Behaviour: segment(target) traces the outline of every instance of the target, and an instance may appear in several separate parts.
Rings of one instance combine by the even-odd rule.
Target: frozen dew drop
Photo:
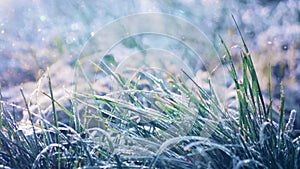
[[[46,16],[42,15],[41,17],[40,15],[40,19],[43,23],[46,19]]]
[[[67,44],[70,44],[74,42],[75,40],[76,42],[76,38],[74,37],[67,37],[66,40],[65,40]]]
[[[95,34],[96,33],[92,32],[89,34],[93,37]]]
[[[288,49],[288,43],[284,43],[281,45],[281,49],[284,51],[287,51]]]
[[[177,11],[181,14],[185,14],[186,12],[182,10]]]
[[[185,37],[183,36],[181,36],[181,40],[184,41],[185,39]]]
[[[69,44],[72,42],[70,37],[67,37],[66,39],[66,43]]]
[[[5,30],[1,30],[1,34],[4,34],[5,32]]]
[[[242,49],[240,45],[234,45],[230,48],[233,50],[240,51]]]
[[[39,28],[36,30],[39,32],[41,32],[41,29]]]
[[[81,29],[81,25],[78,23],[75,23],[71,24],[71,29],[74,30],[80,30]]]
[[[231,54],[234,56],[239,56],[240,55],[240,51],[242,50],[241,46],[237,45],[233,45],[230,49]]]
[[[267,43],[268,45],[272,45],[274,43],[272,41],[268,41]]]
[[[228,62],[227,55],[223,55],[221,62],[222,60],[222,64],[227,64]]]

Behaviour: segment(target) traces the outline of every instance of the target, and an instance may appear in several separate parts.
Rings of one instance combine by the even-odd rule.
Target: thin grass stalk
[[[284,103],[285,97],[284,93],[283,82],[281,82],[280,85],[280,101],[281,103],[279,109],[280,116],[279,121],[278,139],[277,143],[278,145],[277,156],[280,156],[282,149],[284,145],[284,129],[285,131],[284,122],[285,124],[284,117],[285,119],[284,110]]]
[[[50,143],[52,142],[47,139],[51,137],[50,136],[47,131],[46,133],[45,131],[45,127],[42,127],[42,137],[44,144],[45,145],[47,145],[52,144]],[[46,159],[45,159],[47,167],[48,168],[50,168],[50,160],[48,156],[48,154],[46,154]]]
[[[206,106],[200,106],[207,110],[208,111],[205,107],[207,106],[206,101],[205,103],[205,99],[196,97],[186,88],[177,83],[173,80],[169,82],[173,85],[178,89],[188,96],[189,96],[189,97],[193,102],[197,103],[202,103]],[[208,93],[201,92],[202,90],[202,88],[193,80],[191,76],[189,76],[184,70],[180,70],[194,83],[192,84],[195,84],[200,91],[201,95],[205,95],[206,98],[210,97],[206,94]],[[198,104],[200,105],[202,104]]]
[[[273,124],[273,107],[272,109],[273,105],[273,99],[272,94],[273,96],[272,85],[272,72],[271,65],[269,62],[268,69],[268,81],[269,97],[269,101],[270,101],[268,110],[269,118],[271,122],[272,126]]]
[[[243,131],[244,127],[244,122],[246,121],[244,112],[245,112],[244,104],[245,106],[242,90],[240,84],[239,84],[237,75],[235,67],[233,62],[232,57],[229,50],[227,46],[219,34],[219,37],[225,49],[226,57],[224,58],[225,60],[225,62],[229,62],[229,67],[227,66],[229,73],[235,84],[236,89],[235,89],[237,94],[238,100],[238,104],[239,104],[238,108],[239,116],[238,124],[239,124],[240,131]],[[244,140],[246,137],[245,132],[241,134],[244,136]]]
[[[74,122],[75,128],[78,133],[81,133],[83,129],[80,124],[79,119],[80,118],[79,115],[79,110],[77,110],[74,101],[73,103],[73,98],[71,101],[72,109],[72,113],[74,117]]]
[[[285,97],[284,93],[283,82],[281,82],[280,85],[280,103],[281,103],[279,108],[280,114],[279,125],[279,129],[281,133],[284,133],[284,118],[285,120],[284,113],[284,103]]]
[[[225,52],[226,54],[224,58],[223,58],[230,75],[231,75],[231,77],[235,84],[236,88],[236,89],[240,89],[239,82],[238,84],[238,79],[234,64],[232,58],[232,57],[228,48],[221,36],[219,34],[219,37],[224,48],[225,48]],[[229,68],[227,64],[227,63],[229,62]]]
[[[27,111],[28,111],[30,123],[31,123],[34,137],[35,143],[34,145],[36,146],[40,145],[39,144],[37,137],[36,132],[33,121],[31,112],[29,108],[29,106],[26,99],[22,88],[21,87],[20,91],[25,103]],[[37,146],[36,148],[38,148]]]
[[[84,68],[82,66],[80,61],[78,60],[76,63],[75,67],[78,69],[79,69],[80,72],[76,72],[79,73],[81,72],[85,80],[85,81],[89,86],[90,91],[91,93],[95,93],[95,92],[89,79],[85,71],[84,72]],[[77,85],[79,84],[75,83],[75,91],[77,91]]]
[[[212,94],[211,93],[211,98],[208,100],[211,100],[212,104],[212,109],[216,110],[212,112],[215,112],[211,114],[213,114],[215,113],[219,116],[221,114],[217,114],[218,113],[225,114],[223,113],[224,109],[221,109],[220,101],[214,89],[210,78],[208,79],[209,89],[210,90]]]
[[[252,87],[249,81],[249,79],[248,75],[246,59],[243,57],[242,59],[243,75],[243,85],[245,96],[247,96],[249,101],[251,101],[251,105],[253,110],[252,111],[256,117],[257,114],[257,111],[255,103],[255,99],[254,99]],[[240,54],[243,56],[243,52]],[[249,94],[248,95],[248,90],[249,92]],[[249,95],[250,94],[250,97],[249,99]]]
[[[246,61],[244,57],[243,56],[243,52],[241,53],[242,59],[242,65],[243,77],[243,81],[241,85],[241,95],[243,95],[243,97],[242,97],[244,101],[242,102],[243,104],[244,109],[243,111],[245,115],[244,120],[244,124],[245,130],[248,130],[249,128],[249,136],[251,136],[251,140],[252,139],[256,140],[257,136],[256,137],[256,132],[254,131],[255,125],[255,120],[252,120],[252,118],[256,118],[256,108],[255,103],[253,100],[252,89],[248,79],[249,79],[248,74]],[[249,97],[248,90],[250,94],[250,99]],[[252,106],[252,110],[251,108]],[[250,102],[251,101],[253,102]]]
[[[48,74],[48,82],[50,94],[52,107],[53,114],[54,124],[57,129],[58,127],[58,116],[55,105],[55,100],[54,98],[52,85],[51,80],[49,67],[47,68]],[[58,160],[57,158],[58,162],[57,165],[58,169],[62,168],[61,167],[61,156],[60,149],[58,149]],[[60,138],[59,134],[56,134],[56,143],[59,144],[60,142]]]
[[[250,104],[252,108],[251,113],[253,114],[252,116],[255,120],[252,122],[256,121],[257,118],[256,118],[258,114],[257,113],[257,109],[256,102],[254,96],[253,86],[251,86],[249,79],[247,66],[247,62],[245,56],[244,57],[244,52],[241,52],[243,67],[243,82],[245,90],[244,91],[245,95],[248,99],[248,104]],[[261,117],[260,119],[259,117],[260,123],[262,123]],[[249,93],[248,95],[248,92],[249,90]],[[250,99],[249,96],[249,95],[250,94]],[[252,102],[249,102],[250,101]]]
[[[66,107],[61,104],[56,100],[54,99],[53,101],[58,107],[62,109],[63,112],[67,115],[69,115],[67,116],[71,119],[69,120],[74,120],[74,116],[72,112],[69,111]],[[43,92],[42,92],[41,93],[46,96],[50,99],[52,100],[51,91],[49,96],[47,93]]]
[[[239,130],[240,128],[241,136],[242,134],[244,139],[246,142],[247,133],[247,129],[249,125],[248,124],[247,119],[247,115],[244,113],[247,113],[247,108],[245,107],[247,103],[246,102],[243,96],[243,92],[241,90],[237,90],[236,89],[238,98],[239,106],[238,110],[239,112]]]
[[[108,75],[112,75],[113,77],[122,88],[125,88],[125,84],[124,79],[115,73],[102,61],[101,60],[100,65],[97,64],[91,61],[89,62],[92,64],[100,70]],[[83,69],[82,70],[83,72]]]
[[[3,128],[3,116],[2,118],[3,115],[3,111],[4,113],[3,109],[3,105],[1,101],[0,104],[0,132]],[[2,87],[0,82],[0,100],[4,99],[3,98],[2,93]]]
[[[258,91],[258,97],[262,104],[264,115],[265,117],[266,115],[266,110],[264,101],[263,97],[258,80],[258,78],[255,70],[254,67],[253,61],[252,61],[250,53],[248,48],[246,44],[243,36],[238,25],[236,20],[235,19],[233,15],[232,16],[232,17],[239,33],[242,40],[245,51],[246,56],[248,64],[248,67],[253,81],[253,85],[255,84]]]

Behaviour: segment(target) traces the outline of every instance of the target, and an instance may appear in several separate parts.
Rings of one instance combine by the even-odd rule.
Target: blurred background
[[[299,86],[300,78],[300,0],[192,0],[136,1],[132,0],[124,1],[111,0],[107,1],[101,0],[97,1],[91,0],[53,0],[49,1],[35,0],[20,0],[16,1],[10,0],[1,0],[0,5],[0,81],[4,98],[16,102],[20,96],[19,87],[28,84],[26,90],[34,90],[35,85],[30,84],[41,78],[47,66],[53,66],[58,73],[53,73],[53,80],[66,85],[70,82],[67,77],[59,77],[69,75],[61,73],[70,71],[88,39],[104,26],[109,23],[123,16],[146,12],[160,12],[184,18],[205,33],[216,49],[220,56],[225,55],[217,35],[221,35],[236,56],[235,61],[239,62],[239,48],[242,44],[231,16],[235,17],[243,33],[252,53],[255,65],[262,82],[263,89],[267,89],[267,70],[269,62],[273,70],[274,97],[279,99],[279,81],[284,81],[286,93],[286,106],[287,110],[294,108],[300,111],[300,90]]]

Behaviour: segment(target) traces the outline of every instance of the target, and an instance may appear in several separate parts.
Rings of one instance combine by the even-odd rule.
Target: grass
[[[136,70],[136,81],[130,81],[112,71],[105,63],[95,64],[99,70],[115,79],[121,90],[98,96],[90,84],[90,92],[73,91],[72,108],[69,110],[55,100],[49,74],[49,94],[45,94],[52,101],[54,124],[49,123],[46,119],[41,119],[39,124],[32,122],[31,113],[28,108],[30,120],[26,130],[22,129],[21,124],[15,121],[13,113],[7,110],[4,103],[0,102],[1,113],[0,132],[0,168],[7,168],[280,168],[300,168],[300,137],[293,137],[292,135],[296,112],[292,113],[289,122],[285,125],[284,118],[284,93],[281,89],[281,104],[280,113],[272,110],[271,68],[269,74],[269,97],[270,103],[267,105],[261,89],[249,51],[240,31],[243,47],[241,51],[242,77],[239,77],[230,52],[220,36],[226,54],[222,63],[227,69],[235,86],[236,98],[238,109],[232,112],[220,102],[208,78],[209,90],[205,90],[200,86],[183,70],[183,74],[194,84],[195,89],[188,88],[182,77],[169,74],[167,79],[162,79],[150,69]],[[68,125],[58,122],[56,106],[61,108],[70,117],[71,121]],[[279,113],[281,119],[276,123],[272,117],[275,113]],[[82,105],[82,109],[77,109],[77,105]],[[25,96],[24,100],[27,106]]]

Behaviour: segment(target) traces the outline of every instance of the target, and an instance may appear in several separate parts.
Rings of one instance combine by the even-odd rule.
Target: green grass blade
[[[66,107],[61,104],[55,99],[53,101],[57,106],[58,104],[59,109],[60,107],[65,114],[66,112],[66,116],[67,114],[69,118],[71,118],[72,121],[74,118],[74,114],[67,109]],[[45,92],[41,92],[42,94],[46,96],[50,99],[51,99],[52,102],[52,97],[46,93]]]
[[[273,123],[273,107],[272,109],[273,105],[273,98],[272,94],[273,96],[272,85],[272,71],[270,63],[268,66],[268,80],[269,96],[269,101],[270,101],[268,110],[269,118],[271,122],[272,125]]]
[[[280,86],[280,102],[281,102],[279,110],[280,111],[279,126],[279,130],[280,132],[278,133],[284,133],[285,128],[284,127],[285,118],[284,107],[284,102],[285,98],[283,84],[281,81]]]
[[[50,72],[49,68],[47,68],[48,76],[48,82],[50,94],[52,107],[53,114],[54,124],[57,129],[58,127],[58,116],[55,105],[55,100],[54,98],[52,85],[51,81]],[[60,148],[58,151],[58,161],[57,159],[58,164],[57,165],[58,169],[62,168],[61,167],[61,163]],[[56,136],[56,143],[60,143],[60,137],[58,133]]]
[[[236,20],[235,19],[233,15],[232,16],[232,17],[239,33],[242,40],[243,46],[244,46],[246,59],[247,59],[248,67],[249,70],[253,81],[254,89],[257,89],[258,91],[259,98],[262,104],[263,108],[264,115],[266,116],[267,113],[266,110],[264,101],[260,87],[257,76],[254,66],[253,61],[252,61],[250,53],[243,36],[238,25]]]
[[[35,145],[37,149],[37,151],[39,151],[38,148],[39,144],[35,128],[33,120],[31,110],[30,112],[29,106],[26,99],[22,88],[20,90],[26,106],[29,116],[29,119],[31,123],[34,137],[35,143],[34,147]]]

